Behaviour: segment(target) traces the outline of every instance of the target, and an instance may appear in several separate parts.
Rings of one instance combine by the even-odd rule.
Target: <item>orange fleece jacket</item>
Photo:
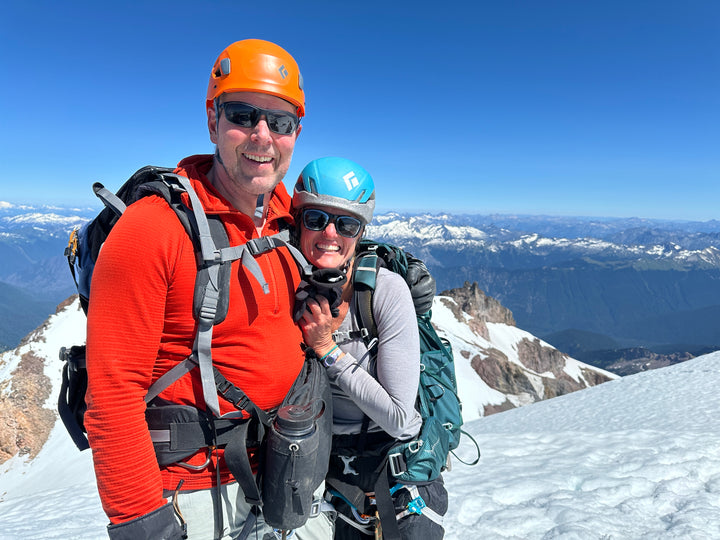
[[[162,490],[174,490],[183,479],[182,489],[204,489],[213,486],[216,474],[214,464],[198,472],[178,466],[158,467],[144,416],[144,397],[152,382],[191,353],[197,327],[193,315],[193,297],[196,274],[195,252],[191,241],[172,209],[158,196],[148,196],[129,206],[106,240],[94,270],[88,319],[87,362],[89,381],[85,419],[102,505],[112,524],[124,522],[149,513],[166,503]],[[293,295],[300,278],[296,264],[284,247],[256,257],[271,289],[266,296],[254,278],[236,261],[232,266],[228,317],[214,328],[212,346],[213,362],[228,379],[243,390],[263,410],[279,405],[293,382],[303,362],[302,334],[292,320]],[[252,220],[232,207],[209,183],[205,175],[212,163],[212,156],[193,156],[182,161],[175,172],[189,177],[207,213],[220,215],[228,231],[230,245],[239,245],[258,235]],[[193,370],[164,391],[159,397],[172,402],[205,408],[198,372]],[[290,197],[281,183],[270,198],[268,218],[262,234],[278,233],[280,217],[290,222]],[[233,479],[220,459],[222,484]],[[187,461],[194,464],[205,462],[206,452],[200,452]],[[220,397],[222,414],[235,409]]]

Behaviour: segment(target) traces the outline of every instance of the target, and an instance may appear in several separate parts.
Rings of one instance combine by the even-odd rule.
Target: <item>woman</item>
[[[415,408],[420,369],[420,349],[415,311],[409,289],[400,276],[383,268],[378,271],[372,309],[378,332],[377,354],[372,354],[358,333],[360,329],[354,297],[352,280],[356,250],[364,228],[372,219],[375,197],[373,180],[363,168],[349,160],[338,158],[321,158],[310,163],[304,168],[296,184],[293,197],[293,211],[298,225],[299,245],[308,262],[318,269],[338,269],[348,277],[337,300],[333,306],[321,295],[308,299],[299,323],[306,343],[327,368],[333,391],[333,448],[328,479],[328,496],[336,509],[335,538],[365,538],[375,534],[375,510],[362,492],[373,492],[378,474],[387,474],[386,469],[378,470],[385,461],[387,450],[399,440],[409,440],[418,435],[423,420]],[[408,503],[420,495],[428,507],[441,517],[447,509],[447,495],[441,478],[416,488],[396,486],[389,475],[389,484],[396,513],[406,512]],[[425,515],[410,514],[396,521],[403,538],[442,539],[444,529]],[[353,498],[359,492],[363,500]]]

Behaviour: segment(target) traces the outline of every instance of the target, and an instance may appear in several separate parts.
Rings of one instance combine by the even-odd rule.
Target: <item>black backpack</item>
[[[218,217],[206,215],[188,179],[174,173],[171,169],[148,166],[139,170],[114,194],[99,183],[93,184],[93,190],[106,206],[93,220],[72,232],[65,253],[78,290],[81,305],[86,314],[89,305],[91,278],[101,246],[127,206],[145,196],[152,194],[161,196],[175,212],[192,241],[198,256],[198,268],[193,303],[194,315],[199,322],[192,355],[159,378],[146,394],[146,419],[153,435],[155,452],[160,466],[181,461],[205,446],[225,446],[225,461],[250,502],[258,506],[266,502],[265,520],[278,529],[292,529],[301,526],[309,516],[313,490],[326,476],[330,451],[332,422],[332,399],[325,369],[309,355],[283,403],[277,410],[265,411],[256,406],[241,389],[232,384],[212,365],[211,348],[213,326],[223,321],[227,313],[231,263],[239,258],[267,293],[269,289],[254,257],[272,249],[284,247],[290,250],[304,275],[309,275],[310,268],[301,253],[289,243],[289,229],[273,236],[254,239],[240,246],[230,246],[225,228]],[[60,359],[65,361],[57,410],[68,432],[81,451],[89,447],[84,422],[87,376],[84,344],[61,348]],[[198,367],[208,412],[191,407],[162,402],[156,397],[178,378]],[[305,441],[306,447],[294,440],[293,452],[284,451],[284,460],[277,460],[277,438],[285,442],[281,429],[275,429],[277,413],[288,409],[316,426],[313,442]],[[251,421],[220,419],[218,395],[251,415]],[[246,446],[263,443],[261,455],[267,449],[257,478],[253,477]],[[302,469],[288,466],[289,461],[305,463]],[[183,192],[189,196],[192,209],[182,202]],[[274,463],[275,471],[265,471],[265,461]],[[261,482],[264,488],[262,498],[258,486]]]

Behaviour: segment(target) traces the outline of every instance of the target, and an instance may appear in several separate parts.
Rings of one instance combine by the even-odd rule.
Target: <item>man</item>
[[[88,322],[87,358],[89,381],[85,421],[103,507],[111,522],[107,529],[112,539],[182,538],[185,522],[189,538],[214,538],[226,533],[236,537],[251,508],[224,463],[223,450],[205,446],[180,462],[159,467],[145,416],[145,396],[154,381],[191,354],[198,324],[193,316],[193,296],[197,271],[196,256],[192,241],[165,199],[150,195],[129,206],[106,240],[94,271]],[[284,223],[291,223],[290,199],[281,181],[288,169],[304,112],[302,79],[296,61],[279,46],[259,39],[235,42],[222,52],[212,68],[206,102],[209,135],[216,148],[215,154],[192,156],[180,161],[175,172],[189,179],[207,215],[219,215],[233,247],[254,238],[279,232]],[[270,289],[267,294],[238,260],[232,263],[229,293],[229,309],[226,319],[213,327],[212,364],[263,410],[278,406],[292,384],[304,360],[301,331],[292,322],[293,295],[300,276],[295,263],[285,249],[274,249],[256,258]],[[163,402],[206,409],[197,368],[176,380],[157,397]],[[252,537],[268,531],[260,515]],[[219,405],[222,415],[237,409],[220,398]]]

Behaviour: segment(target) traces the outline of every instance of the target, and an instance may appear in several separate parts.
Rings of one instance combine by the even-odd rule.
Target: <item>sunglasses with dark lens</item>
[[[307,209],[303,211],[303,223],[306,229],[313,231],[323,231],[329,223],[334,222],[337,233],[343,237],[352,238],[356,237],[359,233],[362,227],[362,222],[358,219],[354,217],[345,215],[336,215],[317,209]]]
[[[218,109],[222,109],[227,120],[232,123],[241,127],[250,128],[254,128],[262,117],[265,116],[268,127],[272,132],[283,135],[288,135],[294,133],[299,124],[299,120],[295,114],[281,110],[262,109],[244,102],[236,102],[232,101],[218,104]]]

